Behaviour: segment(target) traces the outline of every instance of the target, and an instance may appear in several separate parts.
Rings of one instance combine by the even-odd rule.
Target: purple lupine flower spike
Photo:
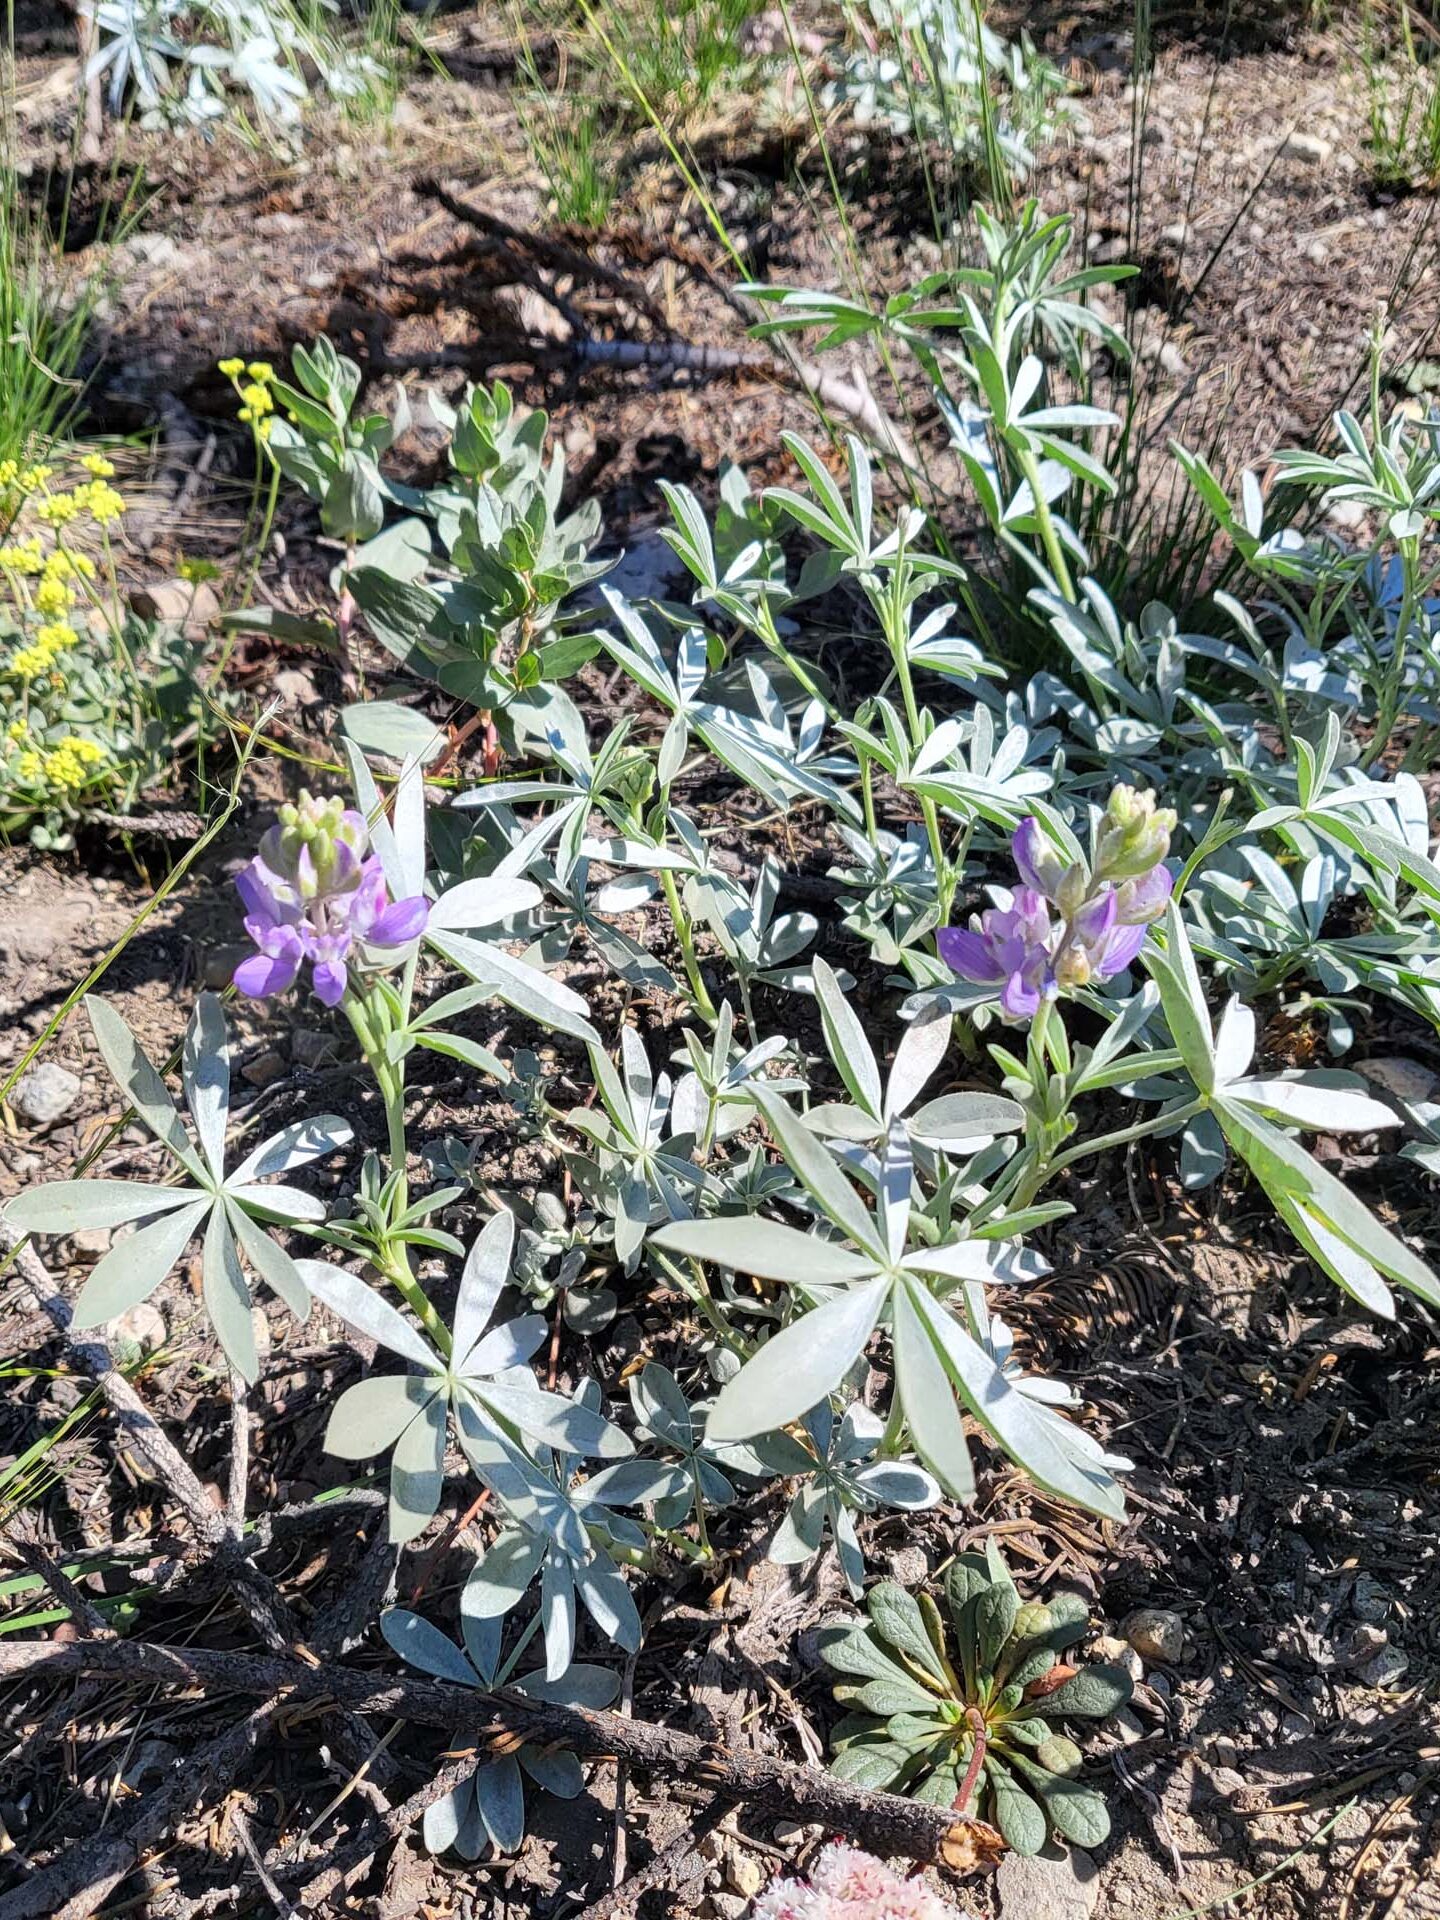
[[[1175,821],[1173,810],[1156,807],[1154,795],[1119,786],[1112,791],[1097,839],[1094,870],[1082,859],[1066,862],[1047,838],[1039,820],[1031,815],[1021,822],[1012,839],[1012,853],[1021,883],[1007,908],[988,909],[967,928],[942,929],[936,938],[940,957],[957,976],[977,984],[998,986],[1001,1010],[1012,1019],[1032,1018],[1045,998],[1121,974],[1135,960],[1145,940],[1147,926],[1164,912],[1174,884],[1164,862]]]
[[[425,928],[429,907],[423,894],[388,903],[382,864],[369,850],[364,818],[335,799],[319,802],[303,791],[297,804],[285,807],[262,839],[259,853],[235,880],[246,911],[245,926],[259,952],[239,965],[233,979],[238,991],[257,998],[284,992],[294,981],[303,962],[310,962],[315,993],[325,1006],[337,1006],[348,989],[352,962],[375,966],[391,963]]]

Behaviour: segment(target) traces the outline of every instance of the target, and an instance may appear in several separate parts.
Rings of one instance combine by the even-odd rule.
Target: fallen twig
[[[285,1697],[288,1702],[329,1701],[353,1714],[377,1713],[446,1730],[484,1750],[495,1737],[519,1734],[529,1741],[566,1746],[582,1757],[621,1759],[640,1769],[689,1782],[778,1818],[820,1823],[882,1856],[942,1862],[958,1872],[975,1871],[995,1863],[1003,1844],[995,1829],[971,1817],[853,1786],[821,1769],[801,1766],[767,1755],[723,1748],[682,1732],[615,1714],[543,1702],[504,1688],[485,1695],[425,1680],[369,1674],[332,1663],[320,1669],[277,1657],[119,1641],[0,1645],[0,1679],[101,1674],[152,1680],[213,1694],[225,1691]],[[0,1920],[18,1920],[15,1914],[0,1900]]]

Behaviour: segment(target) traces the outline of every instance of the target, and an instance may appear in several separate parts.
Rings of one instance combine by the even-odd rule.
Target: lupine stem
[[[695,949],[692,924],[683,906],[673,872],[662,867],[660,877],[679,945],[696,1012],[707,1023],[714,1024],[718,1015],[702,977]]]

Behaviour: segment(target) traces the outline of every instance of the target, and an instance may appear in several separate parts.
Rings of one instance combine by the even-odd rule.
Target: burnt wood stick
[[[214,1696],[226,1692],[334,1704],[350,1714],[379,1714],[441,1729],[457,1739],[474,1739],[480,1760],[495,1746],[510,1750],[521,1741],[567,1747],[583,1757],[620,1759],[639,1769],[682,1780],[779,1818],[818,1823],[879,1855],[943,1863],[962,1873],[993,1864],[1003,1843],[994,1829],[970,1816],[855,1787],[818,1768],[797,1765],[771,1756],[727,1749],[676,1730],[606,1712],[546,1703],[504,1688],[484,1694],[421,1679],[387,1677],[329,1663],[318,1669],[276,1657],[121,1640],[102,1642],[0,1644],[0,1681],[98,1675],[157,1682]],[[12,1895],[0,1900],[0,1920],[16,1920],[35,1911]]]

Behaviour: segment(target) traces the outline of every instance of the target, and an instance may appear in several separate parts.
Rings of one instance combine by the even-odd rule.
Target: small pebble
[[[22,1076],[10,1097],[10,1105],[18,1117],[36,1127],[52,1126],[69,1111],[80,1094],[82,1083],[78,1076],[54,1062],[45,1062],[31,1068]]]
[[[269,1048],[241,1068],[242,1077],[247,1083],[258,1088],[266,1087],[283,1077],[287,1069],[285,1058],[277,1051]]]
[[[1100,1636],[1091,1643],[1090,1651],[1096,1661],[1119,1668],[1130,1676],[1133,1681],[1138,1682],[1144,1677],[1144,1669],[1140,1655],[1128,1641],[1114,1636]]]
[[[901,1586],[908,1589],[919,1587],[927,1580],[929,1572],[928,1558],[923,1548],[917,1545],[909,1545],[896,1550],[887,1557],[887,1569],[892,1580]]]
[[[294,1033],[291,1043],[292,1058],[297,1065],[311,1069],[336,1064],[340,1058],[340,1048],[336,1035],[326,1031],[301,1028]]]
[[[1151,1608],[1138,1610],[1126,1621],[1123,1629],[1126,1640],[1142,1660],[1172,1665],[1184,1658],[1185,1638],[1183,1622],[1178,1614],[1164,1609]]]

